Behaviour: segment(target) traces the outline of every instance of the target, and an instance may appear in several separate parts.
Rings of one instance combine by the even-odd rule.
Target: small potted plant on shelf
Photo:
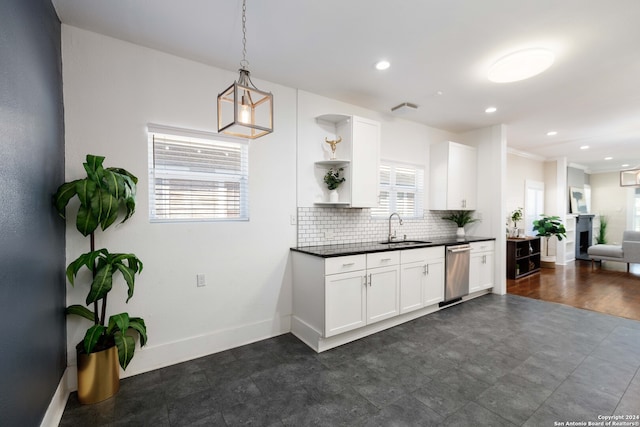
[[[512,211],[511,216],[510,218],[513,224],[513,226],[509,231],[509,237],[514,237],[512,238],[518,237],[518,225],[517,227],[518,222],[522,220],[523,218],[523,212],[522,208],[517,208],[516,210]]]
[[[557,216],[550,216],[542,214],[540,219],[533,221],[533,230],[537,232],[537,236],[544,237],[546,246],[545,254],[545,259],[541,261],[541,266],[551,268],[555,268],[555,256],[551,257],[549,255],[549,242],[551,237],[556,236],[558,241],[562,241],[563,238],[566,238],[566,230],[559,217]]]
[[[456,234],[457,237],[464,237],[465,233],[464,226],[470,223],[476,222],[480,220],[473,218],[473,211],[452,211],[448,216],[442,217],[442,219],[451,221],[455,223],[458,227]]]
[[[124,212],[123,224],[134,214],[137,177],[122,168],[103,168],[104,157],[88,155],[83,165],[88,177],[61,184],[53,198],[54,206],[63,219],[67,205],[77,196],[79,204],[76,216],[76,228],[85,237],[90,236],[90,252],[84,253],[67,266],[66,275],[71,285],[75,285],[76,277],[81,270],[86,269],[91,273],[87,278],[89,287],[85,305],[73,304],[66,308],[67,315],[76,315],[91,322],[82,342],[77,345],[78,397],[81,403],[95,403],[109,398],[119,390],[119,365],[125,370],[134,355],[135,345],[134,335],[139,337],[141,346],[145,346],[147,339],[146,325],[142,318],[132,317],[126,312],[112,315],[107,318],[107,298],[118,272],[123,278],[128,290],[127,303],[134,293],[135,276],[142,271],[143,263],[132,253],[111,253],[105,248],[95,249],[95,232],[99,226],[103,231],[115,223],[120,214]]]
[[[346,179],[345,177],[341,175],[345,168],[339,168],[335,169],[331,167],[326,173],[324,177],[324,181],[330,191],[329,194],[329,199],[330,203],[337,203],[339,200],[339,195],[337,189]]]

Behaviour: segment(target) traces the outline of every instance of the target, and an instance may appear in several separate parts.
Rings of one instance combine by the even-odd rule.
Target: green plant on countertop
[[[125,369],[133,357],[135,348],[135,342],[131,332],[140,336],[140,345],[145,346],[147,339],[146,325],[143,319],[136,317],[130,317],[128,313],[115,314],[106,319],[107,297],[112,288],[115,273],[119,272],[123,277],[128,289],[127,303],[134,293],[135,275],[142,271],[143,263],[132,253],[109,253],[107,249],[95,249],[95,231],[99,226],[103,231],[114,224],[120,213],[124,212],[123,224],[134,214],[137,177],[122,168],[103,168],[104,157],[88,155],[83,165],[88,177],[61,184],[53,198],[54,205],[60,216],[64,219],[67,205],[76,195],[79,200],[79,205],[76,217],[76,228],[84,236],[90,236],[90,252],[83,254],[68,265],[65,273],[72,286],[78,273],[84,267],[92,272],[92,279],[85,302],[86,306],[78,304],[68,306],[65,313],[80,316],[92,322],[83,340],[77,347],[79,351],[89,354],[117,346],[120,366]],[[86,307],[93,305],[93,311]]]
[[[566,230],[559,217],[557,216],[550,216],[542,214],[541,219],[533,221],[533,230],[537,232],[537,236],[545,237],[547,243],[546,256],[548,256],[549,245],[548,244],[550,238],[554,236],[558,237],[558,241],[562,241],[563,238],[566,238]]]
[[[463,227],[467,224],[479,221],[479,219],[473,218],[473,211],[453,211],[447,216],[441,219],[452,221],[459,227]]]
[[[327,185],[329,190],[335,190],[347,179],[343,176],[341,176],[341,172],[343,172],[343,168],[336,169],[330,168],[327,172],[324,177],[324,181]]]
[[[606,237],[606,233],[608,222],[607,218],[605,216],[601,215],[599,218],[600,222],[598,233],[598,235],[596,239],[597,244],[606,244],[607,242]]]

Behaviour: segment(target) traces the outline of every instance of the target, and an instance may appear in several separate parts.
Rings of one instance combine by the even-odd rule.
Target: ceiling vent
[[[415,104],[407,102],[400,104],[392,108],[391,111],[395,113],[402,113],[402,114],[416,111],[419,107]]]

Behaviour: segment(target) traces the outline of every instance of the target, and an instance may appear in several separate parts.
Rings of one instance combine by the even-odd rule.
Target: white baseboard
[[[75,369],[70,369],[67,367],[65,370],[54,395],[51,400],[46,412],[40,425],[42,427],[55,427],[59,425],[63,415],[64,411],[70,392],[71,391],[67,388],[69,371],[73,370],[75,373]]]
[[[135,356],[126,371],[120,370],[120,378],[125,378],[201,357],[227,350],[287,333],[291,331],[291,314],[275,318],[197,336],[187,338],[153,346],[147,346],[136,349]],[[75,365],[69,365],[67,371],[69,372],[67,384],[69,392],[77,390],[77,373]]]

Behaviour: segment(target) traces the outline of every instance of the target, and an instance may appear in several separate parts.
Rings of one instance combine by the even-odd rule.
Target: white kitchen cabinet
[[[434,210],[476,210],[477,190],[477,148],[449,141],[430,145],[430,202],[429,209]]]
[[[469,292],[471,293],[491,288],[495,285],[495,274],[494,270],[495,262],[495,241],[482,241],[480,242],[471,242],[469,274]]]
[[[335,335],[367,325],[367,295],[365,283],[366,276],[364,270],[352,272],[335,274],[326,276],[325,281],[325,336],[329,337]]]
[[[444,300],[444,247],[411,249],[401,251],[400,282],[400,312],[405,313],[435,304]]]
[[[400,311],[399,293],[400,285],[399,267],[400,259],[400,251],[392,251],[390,252],[380,252],[367,254],[367,282],[368,286],[366,291],[367,297],[367,324],[369,324],[398,315]]]
[[[296,251],[292,252],[293,292],[293,314],[291,320],[291,332],[315,350],[320,352],[439,310],[438,302],[443,301],[444,285],[444,246],[437,247],[375,252],[345,256],[324,257]],[[404,284],[406,293],[404,299],[407,310],[401,310],[401,290]],[[406,268],[401,274],[401,258]],[[413,307],[409,307],[411,299],[415,300]]]
[[[337,145],[336,156],[349,162],[349,168],[345,168],[346,181],[339,189],[341,196],[341,202],[347,203],[351,207],[364,208],[378,206],[379,188],[380,126],[379,122],[356,116],[333,114],[316,117],[318,121],[324,123],[332,123],[335,127],[335,135],[326,135],[329,139],[341,137],[343,141]]]
[[[399,314],[399,255],[398,251],[374,253],[358,256],[329,258],[325,266],[325,309],[324,336],[329,337],[392,317]],[[362,263],[363,257],[366,261]]]

